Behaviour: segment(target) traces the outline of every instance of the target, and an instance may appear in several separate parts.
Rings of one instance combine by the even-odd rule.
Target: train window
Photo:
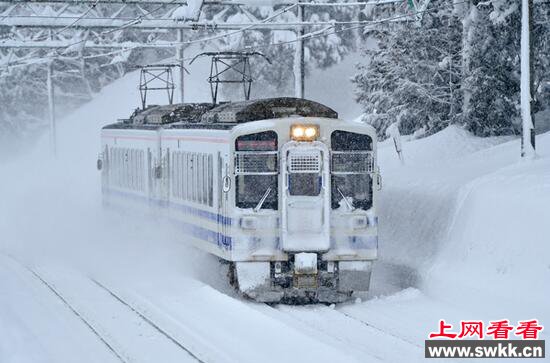
[[[278,206],[277,189],[278,181],[278,175],[239,175],[236,179],[236,205],[240,208],[255,208],[264,196],[267,194],[265,201],[262,205],[262,209],[270,209],[277,210]]]
[[[134,150],[130,150],[129,174],[130,178],[130,188],[133,189],[137,189],[136,186],[137,182],[136,184],[137,179],[135,174],[136,174],[137,169],[136,160],[136,151]]]
[[[372,139],[369,135],[355,133],[338,130],[332,133],[331,138],[331,203],[332,209],[349,208],[349,207],[367,210],[372,207],[372,174],[373,170]]]
[[[290,173],[288,176],[289,185],[288,187],[290,195],[297,196],[319,196],[321,189],[321,176],[316,173]]]
[[[185,151],[181,156],[182,162],[181,166],[182,174],[182,182],[181,180],[182,188],[182,199],[184,200],[188,200],[188,190],[189,192],[188,181],[189,180],[188,171],[187,154]]]
[[[202,172],[203,178],[203,204],[208,205],[208,186],[209,188],[208,181],[208,156],[207,154],[203,154],[202,159],[203,157],[203,168]]]
[[[202,178],[201,174],[202,168],[202,159],[201,154],[195,154],[195,159],[196,163],[195,174],[196,200],[194,200],[198,203],[202,203]]]
[[[205,177],[206,167],[206,159],[205,154],[200,154],[200,163],[199,174],[200,180],[199,184],[200,188],[200,203],[202,204],[206,204],[207,200],[207,178]]]
[[[277,151],[277,136],[276,132],[272,131],[267,131],[253,134],[243,135],[237,138],[235,142],[235,151]]]
[[[212,207],[213,205],[213,157],[210,153],[208,156],[208,205]]]
[[[197,171],[197,158],[195,157],[195,153],[191,153],[191,157],[189,161],[190,168],[191,170],[189,174],[189,178],[191,179],[191,201],[196,202],[197,200],[197,176],[195,172],[196,169]]]
[[[196,168],[195,172],[196,184],[196,191],[197,195],[196,200],[197,203],[202,203],[203,193],[203,188],[202,171],[203,167],[202,162],[202,155],[198,153],[194,155],[196,155]]]
[[[171,165],[171,180],[172,196],[178,198],[182,198],[181,188],[182,186],[182,179],[181,156],[181,152],[172,152]]]
[[[177,161],[176,165],[178,178],[178,191],[177,191],[179,199],[184,199],[184,180],[185,172],[183,160],[184,153],[183,152],[179,152],[175,155],[177,155]]]
[[[236,139],[235,144],[236,204],[240,208],[255,208],[263,198],[264,202],[260,205],[262,209],[278,210],[278,169],[277,134],[272,130],[263,132],[241,136]]]
[[[354,208],[368,210],[372,205],[372,177],[368,174],[351,174],[343,175],[332,175],[331,180],[331,192],[332,198],[331,203],[332,209],[349,208],[348,203]]]
[[[131,189],[136,190],[138,190],[137,181],[138,181],[137,168],[138,168],[137,163],[137,150],[133,149],[132,151],[131,149],[131,158],[130,171],[131,185]]]
[[[337,151],[368,151],[372,150],[372,138],[368,135],[339,130],[337,130],[332,133],[331,138],[331,146],[332,150]]]
[[[213,206],[213,159],[211,154],[201,153],[173,152],[171,161],[172,169],[171,173],[172,195],[177,198],[210,206]]]
[[[185,156],[186,162],[186,169],[185,175],[186,173],[186,189],[187,193],[186,200],[191,202],[192,198],[192,176],[191,171],[192,173],[191,159],[191,155],[190,153],[186,153],[186,158]]]
[[[172,154],[172,158],[171,163],[172,163],[171,174],[172,180],[171,184],[172,190],[172,195],[179,198],[180,196],[180,184],[181,180],[180,176],[179,159],[180,154],[175,152]]]
[[[138,191],[142,191],[145,189],[144,176],[144,163],[143,150],[122,148],[115,148],[111,147],[108,152],[108,158],[109,166],[108,173],[110,184],[117,187]]]

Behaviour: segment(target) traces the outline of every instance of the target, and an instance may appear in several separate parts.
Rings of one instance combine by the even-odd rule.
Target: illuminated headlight
[[[292,125],[290,135],[291,133],[291,139],[297,141],[312,141],[318,138],[319,132],[319,127],[316,125]]]
[[[293,140],[294,139],[300,139],[304,137],[305,131],[304,127],[300,126],[295,126],[293,127],[291,132]]]
[[[253,230],[257,229],[258,225],[258,223],[257,218],[250,216],[245,216],[240,219],[240,227],[243,229]]]
[[[305,129],[305,137],[309,138],[313,138],[317,135],[317,131],[316,128],[312,127],[308,127],[306,128]]]
[[[367,216],[353,216],[351,219],[351,228],[356,229],[363,229],[368,227],[368,220]]]

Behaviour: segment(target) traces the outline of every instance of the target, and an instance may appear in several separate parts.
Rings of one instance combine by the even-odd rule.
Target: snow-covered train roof
[[[137,110],[126,120],[103,127],[109,129],[155,129],[160,127],[165,128],[195,128],[228,129],[238,124],[253,121],[286,117],[290,116],[338,118],[337,112],[326,106],[316,102],[299,98],[281,97],[264,99],[223,103],[216,106],[210,103],[191,103],[167,105],[152,105],[143,110]]]
[[[296,115],[306,117],[338,118],[338,114],[333,110],[326,106],[316,102],[304,99],[287,97],[281,97],[279,98],[273,98],[222,104],[206,113],[202,117],[202,121],[207,123],[222,122],[240,123],[259,120],[286,117]]]

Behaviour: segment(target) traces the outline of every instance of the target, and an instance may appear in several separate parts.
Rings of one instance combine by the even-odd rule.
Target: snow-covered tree
[[[406,135],[418,131],[430,133],[437,131],[454,121],[457,107],[460,103],[460,94],[458,90],[460,78],[460,23],[448,8],[425,14],[421,26],[417,26],[412,22],[386,25],[381,29],[369,32],[368,36],[376,40],[376,46],[364,49],[366,63],[358,65],[358,73],[353,80],[356,85],[357,101],[364,106],[365,120],[376,128],[380,136],[384,135],[387,127],[395,122],[399,122],[400,131]]]
[[[358,66],[359,72],[354,80],[357,87],[357,99],[365,108],[365,121],[374,125],[382,137],[386,128],[397,120],[402,133],[422,132],[435,132],[450,123],[459,123],[477,135],[484,136],[518,133],[520,120],[519,109],[519,87],[520,9],[516,0],[485,1],[455,2],[453,6],[445,6],[446,1],[432,1],[419,28],[410,23],[380,27],[368,35],[377,40],[377,47],[365,49],[367,62]],[[549,80],[550,31],[545,22],[550,13],[550,4],[538,1],[535,11],[536,24],[532,34],[535,44],[534,52],[536,99],[535,112],[546,107],[542,93],[549,88],[544,86]]]
[[[471,10],[463,22],[470,25],[468,40],[469,59],[462,78],[463,87],[469,94],[469,101],[464,110],[462,121],[468,129],[480,136],[511,134],[519,133],[521,121],[520,110],[520,41],[521,15],[520,2],[513,0],[498,0],[500,1],[480,2],[475,6],[471,4]],[[537,87],[550,79],[548,55],[550,51],[549,44],[550,30],[541,22],[533,28],[534,51],[534,76],[535,88],[539,93],[543,91]],[[535,8],[535,18],[540,19],[550,12],[550,5],[540,2]],[[535,92],[535,112],[545,107]]]
[[[46,63],[42,62],[47,58],[55,55],[54,66],[54,85],[56,101],[56,115],[62,116],[92,98],[100,89],[125,73],[131,64],[157,60],[173,55],[173,51],[159,50],[124,52],[85,59],[80,57],[81,47],[79,43],[65,49],[59,49],[54,53],[50,50],[0,50],[0,151],[8,150],[15,145],[22,145],[21,140],[31,140],[42,131],[47,128],[48,122],[46,78]],[[113,33],[113,42],[134,41],[141,42],[154,35],[129,28],[124,28]],[[52,15],[63,9],[63,4],[35,8],[19,7],[18,14],[28,16],[37,15]],[[67,28],[62,31],[58,29],[62,37],[76,42],[86,37],[86,33],[97,29],[86,30]],[[94,9],[98,16],[107,16],[112,13],[112,4],[97,4]],[[134,18],[143,14],[138,8],[124,7],[120,16]],[[86,49],[85,56],[96,55],[107,52],[105,49]],[[82,4],[81,6],[75,5],[72,9],[84,12],[89,10],[89,4]],[[4,27],[0,27],[0,38],[8,37],[10,32]],[[19,30],[22,35],[35,33],[23,28]],[[7,4],[0,4],[0,12],[7,9]],[[20,58],[29,61],[30,65],[18,62]],[[44,12],[37,14],[37,10]]]
[[[490,6],[476,6],[474,25],[469,31],[469,60],[463,74],[462,84],[468,93],[468,102],[467,107],[463,109],[462,121],[470,131],[477,135],[483,136],[509,134],[516,133],[515,125],[520,122],[519,107],[519,65],[520,13],[517,9],[504,18],[498,21],[492,21],[491,16],[495,19],[494,8]]]

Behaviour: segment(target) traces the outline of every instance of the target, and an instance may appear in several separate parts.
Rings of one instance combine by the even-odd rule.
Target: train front
[[[289,117],[280,119],[252,122],[234,128],[234,137],[231,179],[235,184],[230,197],[234,202],[233,216],[234,224],[232,233],[234,237],[231,271],[232,280],[244,294],[258,301],[297,303],[322,302],[342,302],[353,296],[366,294],[369,288],[372,265],[377,256],[378,240],[377,234],[376,193],[380,186],[380,178],[376,161],[376,137],[372,127],[336,119],[308,117]]]

